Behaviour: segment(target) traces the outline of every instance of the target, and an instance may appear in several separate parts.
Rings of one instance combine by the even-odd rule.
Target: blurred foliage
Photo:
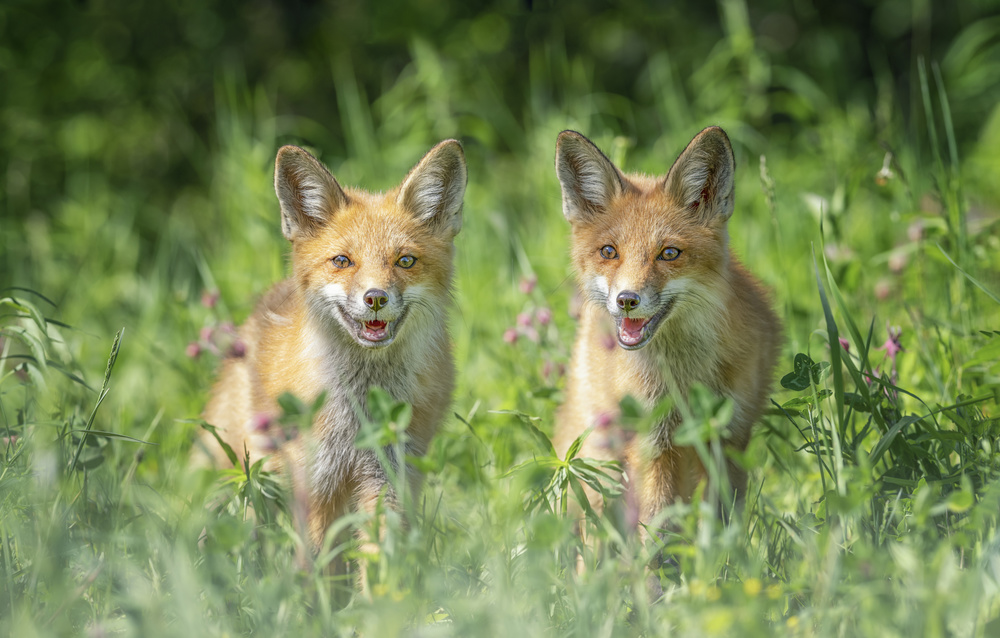
[[[427,0],[413,2],[199,1],[141,4],[116,1],[13,1],[0,5],[0,156],[5,158],[0,220],[19,220],[30,214],[52,219],[57,202],[105,184],[113,190],[141,185],[147,204],[166,213],[188,184],[204,185],[220,107],[218,85],[230,77],[263,91],[276,117],[277,139],[300,140],[342,157],[365,155],[357,137],[344,125],[358,104],[376,104],[372,117],[392,117],[377,107],[380,96],[417,79],[411,100],[426,100],[437,115],[425,130],[403,132],[423,144],[451,135],[497,152],[523,152],[524,132],[543,107],[562,111],[598,90],[594,129],[652,140],[667,127],[692,127],[691,110],[722,120],[738,114],[759,138],[793,133],[829,108],[855,102],[873,105],[879,117],[886,100],[908,116],[907,133],[921,132],[922,122],[916,67],[918,56],[941,64],[961,150],[970,144],[1000,96],[995,78],[1000,70],[1000,44],[996,2],[980,0],[959,3],[903,0],[830,3],[763,1],[748,7],[738,0],[721,0],[718,4],[662,2],[610,4],[596,0],[567,3],[503,0],[479,3]],[[164,220],[145,213],[133,218],[146,256]],[[15,244],[4,250],[11,262],[28,257]],[[660,109],[661,101],[689,104],[688,111]],[[706,90],[737,77],[729,92]]]

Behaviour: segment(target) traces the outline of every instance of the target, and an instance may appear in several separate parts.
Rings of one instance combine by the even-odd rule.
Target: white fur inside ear
[[[733,212],[734,194],[734,161],[732,149],[728,138],[721,128],[711,127],[695,137],[671,168],[664,183],[666,190],[681,204],[691,208],[703,222],[726,222]]]
[[[334,178],[319,161],[303,149],[292,146],[286,146],[279,150],[275,166],[275,189],[281,208],[283,234],[292,242],[304,233],[309,234],[331,218],[334,213],[347,202],[347,197]]]
[[[455,212],[456,206],[456,194],[452,181],[452,189],[448,190],[448,181],[447,176],[437,171],[430,171],[412,184],[413,191],[410,195],[412,208],[419,219],[426,221],[441,212],[446,214]]]
[[[680,192],[683,192],[682,201],[689,205],[696,204],[700,204],[701,197],[709,178],[709,172],[707,164],[701,162],[699,157],[697,162],[691,162],[685,168],[686,170],[679,176],[680,180]]]
[[[302,166],[297,166],[292,169],[294,175],[293,179],[298,186],[295,192],[297,207],[301,212],[318,221],[324,219],[328,201],[326,193],[326,184],[313,173]]]
[[[608,181],[607,171],[601,169],[597,161],[584,161],[579,165],[576,177],[579,196],[597,206],[605,206],[610,200],[614,194],[612,185]]]
[[[437,144],[406,177],[401,187],[398,202],[413,213],[416,218],[422,221],[435,224],[456,234],[460,231],[462,224],[461,212],[467,179],[467,171],[463,153],[458,142],[453,139]]]
[[[606,209],[614,197],[620,193],[623,187],[618,169],[588,140],[577,132],[565,131],[558,138],[556,156],[556,170],[562,188],[564,216],[571,222],[585,220],[595,213]]]

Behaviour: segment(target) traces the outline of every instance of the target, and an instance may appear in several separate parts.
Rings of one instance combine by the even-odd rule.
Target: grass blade
[[[978,288],[995,302],[1000,304],[1000,297],[988,289],[980,282],[958,265],[942,247],[938,244],[936,244],[938,248],[941,252],[956,269],[963,275],[974,285]]]
[[[69,472],[72,473],[75,469],[87,438],[91,432],[96,416],[98,410],[109,390],[111,374],[118,356],[122,338],[125,329],[124,327],[116,333],[108,360],[101,391],[85,427],[73,457],[69,465]]]
[[[843,481],[843,459],[841,445],[841,436],[846,430],[844,420],[844,388],[841,351],[838,328],[831,309],[819,272],[814,253],[813,259],[814,273],[826,321],[830,350],[832,374],[834,381],[834,393],[837,422],[830,430],[833,439],[831,447],[831,463],[835,469],[835,481],[839,494],[844,494],[845,488]]]

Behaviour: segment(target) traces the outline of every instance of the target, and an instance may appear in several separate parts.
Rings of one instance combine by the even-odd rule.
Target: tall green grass
[[[165,198],[76,162],[54,209],[4,227],[8,284],[0,299],[0,633],[18,636],[83,635],[670,635],[990,636],[1000,631],[1000,271],[996,190],[987,169],[997,138],[994,125],[960,147],[948,87],[934,63],[917,63],[920,127],[905,120],[891,81],[880,79],[878,105],[836,100],[798,69],[773,62],[755,41],[742,3],[724,2],[722,40],[699,63],[661,52],[642,66],[648,99],[631,100],[592,84],[593,62],[548,39],[528,47],[525,112],[514,112],[489,68],[468,69],[434,42],[413,40],[408,64],[377,93],[344,61],[324,70],[336,87],[338,121],[319,123],[281,111],[274,93],[226,73],[216,82],[212,138],[194,142],[193,124],[182,136],[199,175]],[[225,334],[287,270],[271,176],[274,152],[283,143],[342,138],[344,144],[313,148],[343,184],[391,188],[430,145],[449,135],[464,139],[470,170],[463,231],[456,240],[456,292],[451,327],[459,376],[453,411],[419,467],[425,488],[405,502],[409,525],[389,515],[381,553],[370,565],[371,600],[356,594],[352,577],[330,567],[357,557],[351,531],[382,522],[355,515],[339,521],[319,553],[310,550],[285,482],[253,465],[220,472],[190,469],[189,454]],[[751,469],[750,496],[732,522],[722,524],[707,500],[669,507],[670,534],[644,545],[613,516],[589,516],[582,524],[593,543],[581,543],[571,516],[583,482],[604,488],[612,511],[628,508],[604,467],[585,459],[556,456],[548,441],[575,330],[568,238],[552,164],[555,137],[562,128],[581,129],[627,169],[662,174],[697,129],[717,122],[729,130],[737,150],[737,210],[730,225],[733,248],[772,290],[786,336],[771,406],[742,461]],[[717,437],[726,409],[707,396],[684,429],[694,444]],[[406,409],[386,403],[383,417],[364,432],[371,442],[398,440]],[[968,67],[977,39],[965,34],[944,61],[950,77]],[[649,601],[648,578],[660,580],[664,600]],[[769,126],[776,112],[792,124]]]

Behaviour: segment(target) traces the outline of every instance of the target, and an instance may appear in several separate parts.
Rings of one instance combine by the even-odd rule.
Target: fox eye
[[[658,259],[666,261],[672,261],[677,259],[680,255],[682,251],[674,247],[668,247],[663,249]]]
[[[336,267],[341,269],[346,268],[352,264],[351,260],[347,256],[343,255],[339,255],[334,257],[331,261]]]
[[[618,255],[616,249],[612,246],[606,245],[600,249],[600,253],[603,258],[608,259],[616,259]]]
[[[416,261],[416,258],[411,255],[404,255],[399,258],[395,264],[405,269],[408,269],[412,267]]]

